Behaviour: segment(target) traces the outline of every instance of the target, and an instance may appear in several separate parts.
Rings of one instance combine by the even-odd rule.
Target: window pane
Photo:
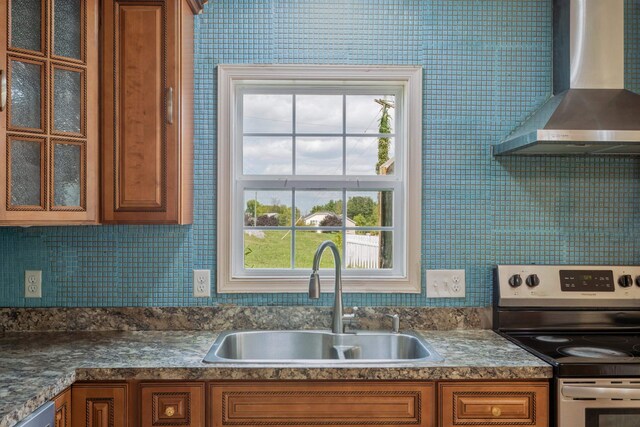
[[[81,73],[64,69],[54,68],[54,127],[55,131],[77,133],[81,133],[81,122],[82,108],[81,104],[83,92]]]
[[[343,166],[342,143],[342,138],[296,138],[296,175],[342,175]]]
[[[263,230],[255,230],[245,230],[244,235],[244,267],[248,269],[291,269],[291,231]]]
[[[290,175],[293,173],[292,160],[292,138],[268,137],[244,137],[243,142],[243,173],[246,175]]]
[[[41,129],[41,77],[42,65],[14,60],[11,60],[11,126],[15,127]]]
[[[395,172],[395,142],[393,138],[383,138],[383,139],[368,137],[355,137],[346,139],[346,161],[347,175],[393,175]]]
[[[347,121],[346,125],[347,133],[356,133],[360,134],[373,133],[395,133],[395,125],[395,96],[391,95],[352,95],[346,97],[346,113]],[[380,122],[384,108],[383,104],[387,106],[388,120],[385,127],[381,130],[381,124]]]
[[[42,4],[41,0],[11,0],[11,47],[36,51],[41,51],[41,10]]]
[[[54,5],[54,39],[55,43],[54,50],[55,55],[77,59],[81,59],[81,15],[82,11],[81,0],[55,0]]]
[[[392,226],[393,202],[393,191],[363,191],[361,192],[347,192],[347,227],[369,227]]]
[[[11,155],[11,204],[14,206],[40,206],[41,202],[41,143],[37,141],[16,140],[12,140],[10,149]]]
[[[344,262],[347,269],[389,269],[393,268],[393,253],[392,249],[393,245],[392,232],[386,231],[381,232],[375,231],[361,232],[347,231],[346,238],[346,257]]]
[[[342,95],[297,95],[296,100],[296,133],[337,133],[341,134],[343,130],[343,99]]]
[[[292,226],[291,205],[292,195],[291,191],[267,191],[245,190],[244,197],[244,225],[248,227],[261,227]]]
[[[81,206],[81,175],[82,153],[81,146],[73,144],[62,144],[54,143],[54,206]]]
[[[342,259],[342,232],[314,231],[298,231],[296,233],[296,239],[295,268],[300,269],[307,269],[311,270],[315,253],[319,245],[326,240],[330,240],[335,243]],[[320,264],[321,268],[334,268],[334,263],[332,253],[329,249],[322,256]]]
[[[334,226],[328,225],[327,221],[332,222],[334,216],[341,220],[343,204],[342,197],[342,193],[337,191],[325,191],[319,190],[315,191],[296,191],[296,212],[300,212],[303,216],[297,221],[296,225],[301,226],[313,226],[317,227],[324,226]]]
[[[243,96],[243,129],[244,133],[292,133],[292,121],[293,95],[248,94]]]

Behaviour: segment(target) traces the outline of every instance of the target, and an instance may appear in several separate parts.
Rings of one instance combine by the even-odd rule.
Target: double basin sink
[[[258,364],[262,363],[283,364],[351,364],[374,363],[384,364],[389,363],[412,363],[444,360],[419,334],[412,332],[399,333],[377,332],[360,332],[352,334],[335,334],[329,331],[298,331],[233,331],[223,332],[216,340],[204,359],[205,363],[249,363]]]

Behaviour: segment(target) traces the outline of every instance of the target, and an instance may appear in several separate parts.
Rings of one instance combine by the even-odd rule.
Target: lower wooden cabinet
[[[55,412],[55,427],[71,427],[71,389],[69,388],[64,391],[54,398]]]
[[[128,384],[77,384],[72,387],[72,427],[123,427],[127,426],[128,407],[127,403],[128,395]]]
[[[507,427],[514,426],[524,426],[545,427],[549,425],[549,389],[547,383],[485,382],[444,382],[439,384],[439,396],[440,400],[439,417],[441,427],[466,426],[484,427],[495,426]]]
[[[211,384],[210,389],[211,427],[234,426],[254,427],[263,426],[326,426],[330,425],[343,426],[397,426],[410,425],[428,427],[434,426],[435,418],[435,396],[433,383],[425,382],[371,382],[367,383],[347,382],[290,382],[230,383]]]
[[[140,427],[153,427],[157,426],[170,427],[205,427],[205,388],[204,383],[149,383],[140,385]]]
[[[56,427],[238,427],[331,426],[352,427],[381,426],[454,427],[463,426],[486,427],[494,426],[509,427],[549,427],[549,385],[547,381],[443,381],[439,382],[419,381],[229,381],[201,382],[157,381],[151,382],[129,381],[121,383],[76,383],[71,390],[71,396],[67,391],[56,398]]]

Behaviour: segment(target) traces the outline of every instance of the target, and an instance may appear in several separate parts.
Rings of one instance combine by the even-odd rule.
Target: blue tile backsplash
[[[345,305],[488,306],[491,296],[491,266],[496,263],[544,263],[639,264],[640,256],[640,162],[630,158],[492,158],[489,146],[498,142],[551,94],[552,0],[212,0],[196,20],[195,189],[195,220],[193,226],[103,226],[0,229],[0,306],[188,306],[230,303],[249,305],[331,305],[328,295],[313,303],[305,294],[222,295],[207,299],[192,298],[191,269],[211,269],[215,278],[216,248],[216,65],[223,63],[368,64],[419,64],[424,67],[423,224],[422,267],[466,269],[467,295],[463,300],[432,300],[422,295],[372,294],[346,294]],[[626,88],[640,92],[640,1],[626,0]],[[43,270],[43,299],[23,299],[25,269]]]

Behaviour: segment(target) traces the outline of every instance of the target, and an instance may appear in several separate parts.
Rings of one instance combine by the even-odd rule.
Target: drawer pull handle
[[[493,416],[498,417],[500,416],[502,412],[500,408],[495,406],[491,408],[491,412]]]
[[[166,115],[167,119],[166,119],[168,124],[173,124],[174,118],[174,92],[173,87],[169,87],[166,92]]]
[[[172,417],[175,413],[175,408],[172,406],[168,406],[165,410],[165,415],[169,417]]]
[[[7,76],[5,70],[0,70],[0,111],[4,111],[6,107],[7,101]]]

